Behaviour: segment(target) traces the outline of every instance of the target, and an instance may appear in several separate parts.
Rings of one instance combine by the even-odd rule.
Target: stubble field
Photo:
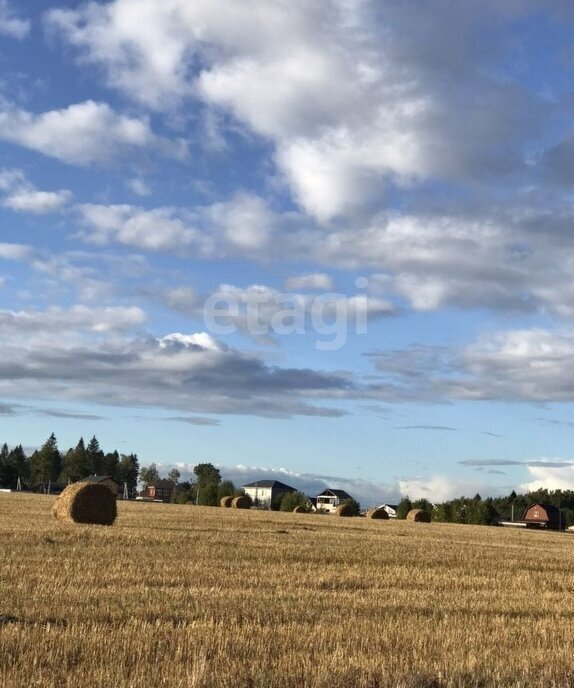
[[[574,572],[573,559],[574,537],[560,534],[441,524],[423,524],[140,503],[119,503],[119,518],[113,527],[64,525],[51,518],[52,497],[0,493],[0,687],[141,688],[169,687],[370,688],[438,688],[444,686],[574,686]]]

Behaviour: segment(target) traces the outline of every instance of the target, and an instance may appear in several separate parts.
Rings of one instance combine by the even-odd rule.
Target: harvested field
[[[423,528],[411,522],[392,521],[382,525],[365,519],[157,504],[119,502],[117,521],[112,527],[57,523],[51,515],[52,497],[0,493],[0,687],[5,688],[39,687],[48,688],[250,687],[283,688],[425,688],[485,686],[574,686],[574,640],[569,632],[574,615],[573,537],[565,534],[432,523]]]

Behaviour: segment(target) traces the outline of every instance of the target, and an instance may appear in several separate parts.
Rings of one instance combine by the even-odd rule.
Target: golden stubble
[[[0,687],[38,686],[42,688],[238,687],[423,688],[455,686],[574,686],[574,594],[573,537],[565,534],[443,524],[432,524],[173,505],[118,502],[118,519],[113,527],[60,524],[50,514],[53,498],[39,495],[0,494]]]

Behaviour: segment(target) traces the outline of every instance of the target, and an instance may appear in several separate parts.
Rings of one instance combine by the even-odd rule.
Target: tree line
[[[106,453],[101,449],[97,437],[93,437],[86,446],[82,437],[75,446],[63,453],[59,450],[56,437],[53,432],[43,445],[28,457],[21,444],[11,449],[4,443],[0,449],[0,486],[9,489],[16,489],[19,481],[23,489],[47,490],[50,485],[56,483],[65,484],[86,478],[90,475],[110,475],[121,487],[126,483],[130,498],[136,495],[139,472],[139,462],[136,454],[120,454],[116,450]]]
[[[140,480],[143,484],[144,489],[163,480],[171,482],[173,486],[172,497],[171,501],[175,503],[191,503],[204,506],[218,506],[222,498],[226,496],[237,496],[245,494],[243,490],[236,487],[232,481],[223,479],[219,470],[211,463],[200,463],[194,466],[193,471],[195,479],[180,482],[181,472],[176,468],[171,469],[166,478],[162,478],[156,464],[152,464],[140,470]]]
[[[414,508],[420,508],[429,513],[434,521],[482,525],[492,525],[497,523],[501,520],[521,520],[524,512],[529,506],[535,503],[549,504],[558,507],[563,511],[567,525],[574,524],[574,490],[556,490],[541,489],[518,495],[514,490],[507,496],[494,498],[490,497],[484,499],[477,493],[473,498],[461,497],[440,503],[431,504],[427,499],[411,501],[407,495],[399,503],[397,509],[397,518],[406,518],[407,512]]]

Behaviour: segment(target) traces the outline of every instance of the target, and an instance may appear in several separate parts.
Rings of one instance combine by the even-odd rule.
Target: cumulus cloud
[[[143,197],[151,195],[151,190],[144,180],[139,178],[135,178],[126,181],[126,185],[135,195]]]
[[[563,249],[570,244],[568,229],[573,219],[572,212],[550,216],[533,208],[492,209],[488,212],[410,213],[378,213],[360,227],[346,226],[325,234],[309,226],[297,215],[273,212],[267,203],[257,196],[240,193],[226,201],[188,209],[180,207],[145,208],[128,205],[83,204],[77,207],[83,226],[83,236],[91,242],[101,244],[120,243],[144,250],[210,258],[240,257],[265,262],[272,260],[298,260],[302,254],[317,264],[348,269],[374,269],[367,282],[369,299],[397,297],[418,311],[431,311],[450,306],[467,309],[488,308],[494,310],[521,313],[551,312],[563,317],[573,316],[574,290],[568,277],[574,267],[571,252]],[[294,290],[331,290],[333,282],[325,272],[289,277],[285,287]]]
[[[529,465],[528,470],[530,476],[530,480],[520,485],[519,490],[523,492],[534,491],[539,489],[558,490],[574,490],[574,462],[553,461],[549,460],[546,464],[543,460],[536,465]]]
[[[17,14],[14,8],[8,0],[0,0],[0,35],[21,40],[27,37],[31,28],[30,20],[20,18]]]
[[[105,335],[112,333],[125,332],[142,325],[146,321],[146,316],[143,310],[137,307],[112,307],[94,308],[82,305],[77,305],[70,308],[51,307],[46,310],[24,310],[18,311],[0,310],[0,327],[3,333],[3,342],[17,347],[23,337],[35,333],[34,339],[40,345],[41,341],[53,340],[65,334],[74,338],[76,333],[80,333],[84,331]]]
[[[285,288],[288,290],[295,290],[310,291],[314,290],[319,291],[333,291],[334,285],[332,278],[328,275],[324,273],[314,273],[312,274],[302,275],[289,277],[285,282]]]
[[[477,493],[493,496],[501,496],[506,493],[506,487],[495,486],[491,483],[476,480],[476,477],[465,479],[442,475],[433,475],[426,477],[417,477],[400,479],[398,483],[401,495],[407,495],[412,499],[426,498],[432,503],[439,503],[463,496],[472,496]]]
[[[215,226],[222,229],[227,243],[241,249],[246,256],[252,251],[260,252],[266,250],[275,222],[275,218],[263,200],[256,196],[244,193],[238,193],[230,202],[214,204],[208,211],[210,218]]]
[[[71,192],[67,190],[61,190],[54,192],[38,191],[27,179],[23,171],[18,169],[2,169],[0,173],[0,189],[5,195],[1,202],[3,206],[18,212],[27,212],[35,214],[42,214],[56,212],[66,205],[70,200],[72,196]]]
[[[107,83],[152,109],[171,111],[194,98],[212,111],[225,113],[274,145],[274,160],[297,202],[321,223],[353,212],[366,203],[378,202],[392,186],[405,187],[434,178],[456,183],[462,181],[486,184],[524,166],[522,148],[536,132],[542,105],[526,88],[505,78],[503,82],[493,65],[510,55],[499,28],[548,8],[540,0],[513,5],[512,11],[502,11],[494,0],[482,3],[480,18],[473,7],[450,0],[437,7],[391,3],[327,1],[320,6],[299,2],[286,5],[250,0],[248,11],[227,0],[213,0],[190,3],[180,0],[159,4],[150,0],[115,0],[106,4],[91,3],[75,8],[50,10],[45,17],[48,30],[76,48],[81,60],[102,67]],[[560,21],[572,21],[570,13],[562,11]]]
[[[393,399],[431,401],[454,399],[469,400],[494,400],[538,402],[553,401],[574,401],[574,383],[569,372],[574,364],[574,334],[569,330],[555,331],[538,329],[497,332],[482,336],[475,342],[465,347],[447,347],[415,346],[405,350],[383,351],[370,354],[375,366],[383,375],[383,380],[379,387],[381,395]]]
[[[3,201],[4,206],[18,212],[28,212],[36,214],[43,214],[57,211],[67,204],[71,197],[71,193],[67,191],[53,192],[47,192],[27,190],[28,191],[19,191],[5,198]]]
[[[149,210],[127,205],[114,205],[82,204],[77,209],[86,228],[84,235],[90,242],[101,245],[115,242],[151,251],[162,251],[182,253],[196,247],[203,252],[204,240],[201,232],[186,222],[185,213],[172,208],[160,208]]]
[[[89,241],[100,244],[115,242],[151,251],[158,251],[212,258],[238,255],[265,259],[271,233],[279,221],[260,197],[239,192],[227,202],[219,202],[191,210],[183,207],[162,207],[150,209],[128,205],[82,204],[76,208],[84,227],[83,236]]]
[[[178,144],[174,144],[158,137],[153,133],[147,121],[116,113],[109,105],[88,100],[62,109],[37,114],[13,107],[3,108],[0,112],[0,139],[23,146],[43,154],[73,165],[106,164],[127,154],[133,155],[139,151],[156,150],[180,158],[186,151]]]
[[[28,245],[12,243],[0,243],[0,259],[5,260],[24,261],[29,259],[33,253],[33,247]]]
[[[276,341],[280,336],[311,333],[316,337],[317,347],[321,349],[339,348],[345,344],[349,333],[366,334],[369,319],[393,316],[396,310],[388,300],[370,297],[364,294],[347,296],[340,293],[328,293],[315,296],[293,292],[285,293],[266,285],[251,285],[244,288],[233,285],[223,284],[205,299],[202,305],[197,307],[197,313],[203,315],[204,321],[211,331],[220,334],[228,334],[239,331],[261,341]]]

